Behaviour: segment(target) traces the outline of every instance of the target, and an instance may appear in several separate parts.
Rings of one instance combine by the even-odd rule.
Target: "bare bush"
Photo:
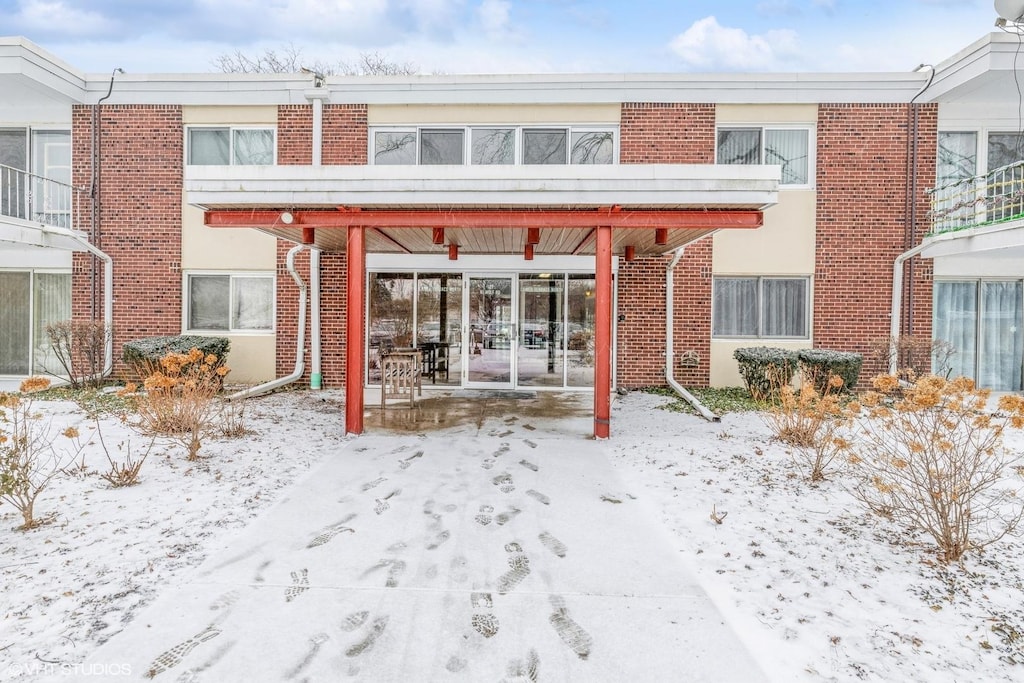
[[[874,340],[870,344],[869,358],[878,366],[885,369],[896,368],[897,377],[902,380],[912,382],[917,378],[930,374],[948,378],[952,370],[951,359],[957,352],[953,345],[943,340],[934,340],[928,337],[905,335]]]
[[[236,438],[244,436],[250,432],[245,423],[245,401],[229,401],[225,400],[220,403],[218,418],[218,427],[221,436],[229,438]]]
[[[108,344],[112,338],[112,330],[101,321],[64,321],[46,325],[46,332],[49,343],[72,388],[77,389],[83,386],[97,387],[101,385]]]
[[[854,424],[854,437],[849,444],[849,460],[855,479],[851,492],[870,509],[932,536],[944,561],[958,561],[965,552],[990,545],[1015,529],[1024,515],[1020,484],[1011,485],[1005,476],[1021,459],[1005,450],[1001,441],[1006,427],[1024,427],[1024,397],[1009,394],[1000,398],[998,413],[988,411],[989,391],[976,388],[972,380],[961,377],[951,380],[931,375],[922,377],[909,387],[900,387],[899,377],[884,374],[874,379],[874,390],[862,396],[863,411]]]
[[[144,434],[169,436],[183,445],[187,452],[188,461],[196,460],[203,440],[218,433],[218,407],[215,399],[221,388],[223,378],[229,371],[215,354],[204,354],[194,348],[187,354],[169,352],[152,367],[144,381],[145,393],[136,401],[136,409],[140,419],[139,426]]]
[[[155,437],[151,437],[145,450],[140,457],[133,456],[130,439],[117,444],[118,451],[124,454],[123,460],[114,460],[103,438],[98,419],[96,425],[96,433],[109,465],[107,472],[100,473],[101,478],[110,483],[113,488],[132,486],[139,482],[139,473],[141,468],[151,451],[155,442]]]
[[[51,425],[43,421],[41,416],[33,411],[31,399],[13,394],[0,394],[0,500],[13,506],[22,516],[23,523],[19,529],[26,530],[38,526],[42,521],[36,516],[35,505],[39,497],[49,484],[62,470],[65,462],[73,461],[84,447],[75,428],[65,429],[61,434],[73,444],[73,451],[70,456],[55,447],[56,436],[52,432]]]
[[[825,475],[847,444],[839,434],[841,430],[849,421],[840,396],[843,386],[843,379],[837,375],[831,375],[825,383],[825,390],[820,395],[813,382],[804,377],[798,390],[793,388],[781,375],[775,378],[776,387],[771,390],[779,399],[764,414],[765,421],[779,440],[795,447],[795,457],[808,470],[808,478],[813,482],[824,481]]]

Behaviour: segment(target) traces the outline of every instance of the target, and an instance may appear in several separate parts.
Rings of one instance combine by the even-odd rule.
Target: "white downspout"
[[[111,372],[113,367],[113,275],[112,258],[89,242],[87,238],[72,230],[51,226],[44,226],[42,230],[45,233],[58,235],[69,238],[81,245],[84,249],[104,262],[104,289],[103,318],[105,331],[104,365],[98,379],[106,378]],[[84,378],[88,380],[98,378],[94,377]]]
[[[321,291],[320,286],[320,250],[316,248],[310,248],[310,304],[311,310],[310,321],[311,367],[310,388],[316,390],[322,388],[321,352],[321,327],[320,304]]]
[[[898,372],[897,342],[900,332],[900,323],[902,302],[903,268],[904,262],[917,255],[927,246],[923,243],[899,255],[894,262],[892,288],[891,316],[890,323],[889,373],[894,375]]]
[[[665,375],[667,383],[703,417],[711,422],[720,422],[721,418],[712,412],[675,380],[673,371],[674,363],[674,336],[673,332],[674,314],[674,270],[684,253],[686,247],[713,233],[709,233],[693,241],[676,249],[673,258],[666,271],[666,355]]]
[[[320,249],[312,248],[310,254],[310,361],[311,367],[310,388],[315,390],[322,389],[321,344],[321,298],[320,275]],[[323,101],[330,93],[319,89],[315,93],[309,96],[312,100],[313,113],[312,132],[312,166],[322,166],[323,108]]]
[[[226,400],[232,400],[251,397],[271,391],[300,379],[304,371],[304,351],[306,318],[307,288],[306,284],[299,276],[295,268],[295,256],[308,245],[298,244],[290,249],[286,259],[287,269],[299,288],[299,306],[295,368],[291,374],[238,392],[227,397]]]

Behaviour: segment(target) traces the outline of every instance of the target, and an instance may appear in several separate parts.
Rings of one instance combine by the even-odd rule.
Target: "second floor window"
[[[372,157],[376,165],[514,165],[611,164],[615,162],[615,136],[613,130],[567,126],[535,127],[495,126],[472,127],[404,128],[374,129],[372,136]]]
[[[719,129],[717,135],[717,164],[752,165],[781,165],[781,185],[808,185],[810,181],[810,155],[809,130],[805,128],[730,127]]]
[[[192,165],[273,165],[275,161],[275,137],[273,128],[192,127],[188,131],[188,143],[187,164]]]

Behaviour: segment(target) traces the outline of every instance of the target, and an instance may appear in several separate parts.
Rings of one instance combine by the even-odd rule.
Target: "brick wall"
[[[100,116],[101,142],[99,188],[100,211],[98,235],[93,235],[94,243],[113,259],[114,301],[114,358],[119,360],[123,343],[145,336],[177,334],[181,332],[181,200],[183,152],[183,132],[181,108],[168,105],[103,105]],[[102,317],[102,268],[89,255],[75,254],[72,281],[72,304],[75,318],[89,319],[94,308],[97,320]],[[91,178],[92,106],[73,107],[73,184],[88,188]],[[78,227],[91,230],[91,208],[86,200],[77,210]],[[115,375],[124,373],[120,363],[115,363]],[[95,271],[95,296],[93,300],[93,275]]]
[[[368,144],[367,133],[367,106],[359,104],[339,104],[337,105],[325,105],[323,113],[323,130],[322,163],[328,165],[332,164],[343,165],[367,165]]]
[[[872,342],[889,336],[893,263],[896,257],[918,242],[928,227],[926,189],[934,185],[937,109],[933,104],[920,107],[917,158],[917,225],[912,235],[909,224],[908,175],[908,106],[901,104],[826,104],[819,107],[817,130],[817,205],[814,332],[814,347],[865,353],[864,379],[883,369],[881,364],[869,358]],[[914,334],[931,335],[931,269],[918,263],[913,272]],[[905,300],[912,280],[908,278]]]
[[[324,387],[342,387],[345,380],[345,349],[347,256],[343,253],[321,253],[321,355]],[[367,109],[365,105],[325,105],[323,115],[323,135],[322,160],[324,164],[365,164],[367,159]],[[293,243],[278,239],[277,251],[276,371],[279,377],[289,374],[295,369],[298,311],[298,287],[286,269],[286,256]],[[280,164],[310,164],[312,159],[312,105],[289,105],[278,108],[278,159]],[[296,269],[302,279],[309,285],[309,252],[304,250],[295,257]],[[309,313],[307,308],[304,381],[308,382],[310,376]]]
[[[618,312],[626,318],[618,323],[617,344],[617,384],[624,387],[664,385],[666,312],[665,305],[665,279],[670,257],[647,257],[630,262],[620,261],[617,283]],[[620,127],[620,163],[713,163],[715,152],[715,109],[713,104],[661,103],[626,103],[622,105]],[[711,242],[709,238],[687,248],[676,268],[674,287],[675,319],[673,323],[674,352],[696,351],[700,359],[697,367],[681,369],[676,365],[675,378],[682,383],[691,386],[707,386],[710,376]]]

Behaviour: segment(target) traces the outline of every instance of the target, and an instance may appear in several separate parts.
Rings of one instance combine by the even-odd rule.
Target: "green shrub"
[[[224,363],[230,346],[230,340],[224,337],[188,335],[149,337],[124,343],[122,357],[123,361],[138,374],[141,379],[149,375],[153,368],[158,367],[161,359],[169,353],[187,354],[194,348],[199,350],[203,355],[214,354],[219,360],[218,366]]]
[[[812,382],[814,387],[819,394],[825,394],[829,390],[828,381],[831,375],[839,376],[843,381],[842,391],[849,392],[857,385],[863,362],[863,356],[859,353],[835,351],[822,349],[806,349],[798,352],[798,360],[804,379]]]
[[[779,388],[789,384],[798,366],[798,356],[796,351],[771,347],[744,347],[735,350],[733,356],[738,362],[740,374],[751,396],[758,401],[774,400],[778,396]]]

